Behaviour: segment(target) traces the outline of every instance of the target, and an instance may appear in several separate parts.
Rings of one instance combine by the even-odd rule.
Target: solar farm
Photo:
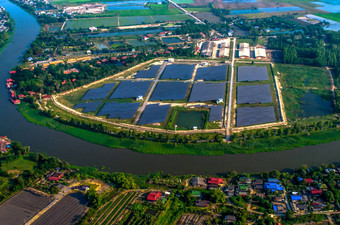
[[[274,84],[273,83],[273,77],[270,72],[271,70],[269,65],[239,65],[237,68],[237,73],[236,102],[235,121],[234,123],[236,127],[241,127],[257,125],[271,123],[279,121],[279,113],[277,97]]]
[[[228,91],[229,87],[228,74],[228,64],[215,63],[210,65],[206,63],[193,62],[168,62],[158,61],[128,72],[122,76],[114,77],[106,80],[101,84],[100,82],[81,91],[78,98],[72,98],[68,105],[85,115],[96,116],[109,121],[136,126],[148,126],[161,129],[174,129],[178,126],[178,130],[205,129],[223,129],[226,121]],[[245,65],[241,64],[236,69],[237,74],[235,78],[236,85],[233,89],[235,104],[233,108],[231,126],[236,128],[275,122],[279,121],[277,98],[269,65]]]

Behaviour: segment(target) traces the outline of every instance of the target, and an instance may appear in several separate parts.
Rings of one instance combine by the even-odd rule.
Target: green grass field
[[[203,8],[187,8],[185,9],[189,12],[211,12],[211,8],[205,7]]]
[[[22,157],[21,157],[14,160],[9,162],[10,163],[4,163],[1,165],[1,169],[4,171],[15,170],[20,170],[18,171],[23,172],[25,170],[32,170],[35,165],[35,162],[25,159]]]
[[[329,19],[335,21],[340,22],[340,13],[330,13],[328,14],[314,14],[321,17],[322,17],[326,19]]]

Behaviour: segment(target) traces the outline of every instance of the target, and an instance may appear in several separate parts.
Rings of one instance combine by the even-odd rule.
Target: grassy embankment
[[[134,151],[152,154],[176,154],[199,155],[218,155],[227,154],[248,153],[265,152],[286,150],[306,146],[315,145],[323,143],[328,143],[333,141],[340,140],[340,133],[337,129],[333,129],[325,131],[307,134],[290,136],[282,138],[269,138],[247,141],[242,145],[237,144],[211,143],[185,144],[158,143],[156,142],[118,138],[108,135],[62,124],[51,118],[40,115],[39,111],[31,108],[26,104],[20,104],[18,109],[24,116],[30,122],[64,132],[87,141],[113,148],[128,148]]]

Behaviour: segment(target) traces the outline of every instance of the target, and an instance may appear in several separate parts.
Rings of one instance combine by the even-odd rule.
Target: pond
[[[302,107],[303,113],[299,116],[307,117],[318,116],[322,116],[332,114],[334,111],[332,105],[333,104],[329,101],[324,99],[318,95],[309,91],[299,100],[302,102]]]
[[[231,15],[247,14],[260,13],[269,13],[282,12],[299,11],[304,10],[303,8],[297,7],[274,7],[270,8],[266,8],[252,9],[232,10],[231,11]]]
[[[200,129],[204,127],[205,118],[206,116],[206,112],[204,111],[179,111],[177,115],[176,122],[177,123],[175,123],[178,127],[183,128],[190,130],[192,130],[195,125],[198,129]]]
[[[332,13],[340,13],[340,0],[322,0],[322,2],[311,2],[318,5],[320,5],[321,6],[316,8],[318,9]]]
[[[131,1],[124,1],[108,2],[104,2],[101,4],[106,4],[107,6],[107,10],[135,10],[146,9],[150,9],[145,5],[149,2],[158,3],[158,2],[162,2],[162,0],[150,0],[146,1],[140,0],[133,1],[133,0]]]

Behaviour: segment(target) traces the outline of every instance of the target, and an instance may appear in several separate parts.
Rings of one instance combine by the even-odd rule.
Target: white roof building
[[[250,58],[250,52],[249,43],[240,43],[239,46],[239,57],[242,58]]]
[[[255,48],[255,58],[258,59],[262,59],[266,58],[266,50],[263,48]]]

